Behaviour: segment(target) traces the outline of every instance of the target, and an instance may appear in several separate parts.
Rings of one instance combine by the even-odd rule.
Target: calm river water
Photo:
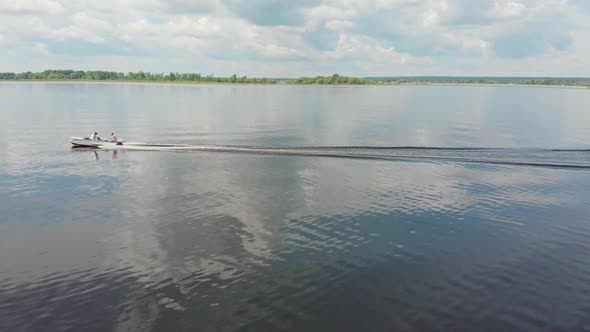
[[[550,331],[590,331],[590,90],[502,87],[266,86],[131,84],[6,83],[0,83],[0,331]],[[95,130],[104,138],[113,131],[130,142],[222,146],[216,151],[71,150],[68,136],[86,136]]]

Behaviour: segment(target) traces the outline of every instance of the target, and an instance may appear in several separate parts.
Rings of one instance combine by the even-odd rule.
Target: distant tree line
[[[462,78],[444,77],[438,78],[434,77],[424,78],[415,78],[409,77],[407,78],[373,78],[370,80],[386,84],[427,84],[431,83],[436,84],[506,84],[529,85],[567,86],[586,86],[590,87],[590,79],[584,79],[578,78],[574,79],[562,78]]]
[[[287,81],[288,84],[313,84],[344,85],[348,84],[353,85],[378,84],[383,84],[379,81],[372,81],[362,78],[342,76],[338,74],[334,74],[330,76],[302,77]]]
[[[69,70],[46,70],[42,72],[24,72],[20,73],[0,72],[0,80],[70,80],[105,81],[182,82],[207,82],[230,83],[259,84],[274,84],[278,81],[293,84],[366,85],[420,84],[509,84],[532,85],[573,86],[585,86],[590,87],[590,78],[550,78],[540,77],[535,78],[517,77],[463,77],[441,76],[403,77],[371,77],[367,78],[349,77],[336,74],[329,76],[303,77],[292,79],[249,78],[245,76],[216,77],[212,74],[203,76],[199,73],[179,73],[175,72],[165,73],[133,72],[91,71]]]
[[[204,76],[198,73],[178,73],[172,72],[167,74],[163,73],[131,72],[126,73],[106,71],[90,71],[68,70],[46,70],[42,72],[24,72],[22,73],[0,72],[0,80],[70,80],[125,81],[170,81],[193,82],[245,83],[272,84],[277,82],[275,80],[264,78],[249,78],[246,76],[239,77],[235,74],[230,77],[214,77],[213,74]]]

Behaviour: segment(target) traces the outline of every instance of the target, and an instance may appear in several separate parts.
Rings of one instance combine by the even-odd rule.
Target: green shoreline
[[[347,86],[370,85],[401,86],[469,86],[488,87],[492,86],[521,87],[541,87],[583,89],[590,88],[590,78],[574,77],[533,77],[453,76],[392,76],[370,77],[353,77],[336,74],[328,76],[322,76],[290,78],[251,78],[234,74],[228,77],[217,77],[212,74],[208,75],[203,75],[199,73],[183,73],[173,72],[167,73],[131,72],[127,73],[101,70],[87,71],[67,69],[47,70],[41,72],[0,72],[0,81],[60,82],[105,83],[153,83],[176,84],[217,84],[246,85],[257,84],[270,85],[274,84],[305,85],[336,85]]]
[[[180,80],[168,81],[140,80],[95,80],[73,79],[1,79],[0,82],[26,82],[49,83],[87,83],[106,84],[117,83],[160,84],[195,85],[283,85],[306,86],[388,86],[392,87],[407,86],[443,86],[466,87],[516,87],[568,89],[574,89],[581,90],[590,89],[590,86],[576,85],[554,85],[532,84],[504,83],[481,83],[425,82],[405,83],[383,82],[375,81],[368,84],[330,83],[316,83],[308,84],[294,83],[286,81],[268,82],[264,83],[258,82],[202,81],[178,81]]]
[[[250,82],[210,81],[186,81],[172,80],[168,81],[162,80],[158,81],[152,80],[95,80],[73,79],[57,79],[53,80],[49,79],[0,79],[0,83],[3,82],[42,82],[57,83],[61,82],[68,83],[138,83],[161,84],[177,84],[196,85],[200,84],[209,85],[275,85],[278,83],[266,82],[267,83],[259,82]]]

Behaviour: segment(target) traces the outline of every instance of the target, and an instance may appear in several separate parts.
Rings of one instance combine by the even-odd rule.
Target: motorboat
[[[70,141],[73,146],[76,147],[98,148],[101,147],[114,147],[123,145],[124,141],[121,139],[119,139],[115,142],[112,141],[99,139],[95,140],[85,137],[70,137]]]

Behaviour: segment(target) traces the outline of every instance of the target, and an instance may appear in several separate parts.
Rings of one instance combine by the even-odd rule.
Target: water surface
[[[118,330],[151,331],[333,331],[537,331],[590,331],[590,171],[590,133],[589,92],[582,90],[488,87],[337,87],[31,83],[0,83],[0,331]],[[128,141],[191,146],[221,146],[223,151],[111,150],[71,150],[67,137],[89,135],[93,130],[104,136],[113,131]],[[234,150],[239,149],[270,149],[271,154]]]

